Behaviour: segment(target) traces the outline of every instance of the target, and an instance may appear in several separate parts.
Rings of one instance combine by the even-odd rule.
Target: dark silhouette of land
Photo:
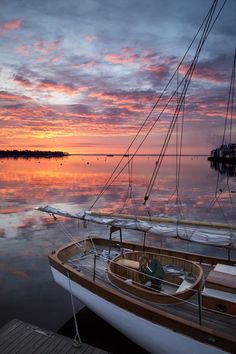
[[[66,152],[58,151],[41,151],[37,150],[33,151],[29,150],[0,150],[0,158],[21,158],[19,157],[28,158],[45,158],[60,157],[64,157],[70,155]]]

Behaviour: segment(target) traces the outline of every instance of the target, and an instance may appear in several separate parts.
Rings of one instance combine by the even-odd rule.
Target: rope
[[[146,125],[149,119],[156,108],[161,99],[175,76],[183,62],[196,39],[208,17],[212,10],[213,4],[202,22],[198,30],[187,49],[185,53],[173,74],[164,88],[162,92],[153,106],[147,115],[144,121],[141,125],[133,139],[120,160],[116,166],[100,192],[95,199],[89,210],[91,210],[107,190],[114,182],[119,176],[123,172],[130,160],[132,160],[139,150],[158,121],[165,110],[176,93],[176,89],[163,109],[149,129],[134,152],[131,156],[128,161],[119,172],[118,170],[121,165],[125,155],[127,155],[129,151],[137,139],[143,129]],[[227,0],[225,0],[216,17],[210,29],[211,30],[223,8]],[[185,76],[179,85],[180,86],[185,81]],[[215,0],[214,3],[217,1],[219,0]]]
[[[184,86],[182,91],[174,114],[172,119],[166,136],[159,156],[152,174],[144,199],[144,204],[148,200],[151,193],[158,174],[169,143],[171,137],[177,120],[190,84],[192,76],[194,72],[200,53],[205,42],[212,28],[211,24],[217,4],[218,0],[215,0],[212,6],[200,39],[197,48],[195,55],[191,64],[186,74],[186,77],[184,82]]]
[[[72,237],[74,236],[72,236],[61,222],[57,222],[56,225],[65,235],[67,237],[74,243],[76,247],[81,248],[82,248],[81,244],[79,243],[81,242],[79,242]],[[55,222],[58,221],[55,215],[53,214],[51,214]]]
[[[228,99],[226,114],[225,122],[224,127],[224,131],[223,135],[222,144],[226,143],[225,142],[226,129],[228,120],[229,112],[230,110],[230,124],[229,139],[229,143],[231,143],[232,127],[233,113],[234,97],[234,93],[235,75],[236,55],[236,47],[235,50],[233,65],[231,77],[229,92]]]
[[[75,306],[72,291],[71,282],[69,272],[67,272],[67,276],[69,281],[69,286],[71,301],[73,313],[74,321],[76,332],[73,342],[73,345],[77,347],[80,347],[82,343],[79,333],[77,321],[76,316]]]

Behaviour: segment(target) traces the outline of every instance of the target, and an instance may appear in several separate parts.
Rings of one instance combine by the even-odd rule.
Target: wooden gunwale
[[[68,253],[70,248],[76,247],[73,242],[61,248],[56,252],[54,252],[49,255],[49,262],[51,266],[66,276],[70,275],[70,279],[94,294],[115,305],[140,317],[179,333],[193,338],[201,342],[221,348],[226,351],[233,353],[236,346],[236,338],[227,334],[223,334],[217,330],[200,325],[192,321],[182,319],[175,315],[167,313],[160,309],[154,308],[147,304],[139,301],[126,295],[119,293],[113,289],[96,280],[94,281],[83,274],[77,271],[67,264],[64,263],[62,255],[63,251]],[[216,264],[220,260],[223,264],[224,262],[221,258],[217,258],[205,256],[200,256],[201,262],[211,261],[210,264]],[[94,244],[95,243],[117,246],[117,242],[105,240],[100,238],[93,238]],[[124,246],[133,248],[134,249],[142,249],[142,246],[132,243],[124,243]],[[225,264],[233,264],[233,261],[225,260]],[[166,252],[174,254],[176,252],[171,250],[166,250]],[[155,250],[155,247],[147,247],[145,248]],[[193,258],[196,260],[196,254],[192,254]],[[159,252],[165,252],[163,249]],[[184,255],[184,252],[179,252]]]
[[[148,252],[140,252],[131,253],[127,253],[123,256],[121,255],[114,258],[112,262],[108,266],[108,279],[118,287],[126,291],[131,293],[136,296],[144,299],[150,301],[169,304],[173,303],[177,303],[181,300],[185,300],[191,297],[196,294],[196,290],[200,288],[203,276],[203,271],[201,267],[197,264],[180,258],[160,254],[158,255]],[[133,270],[129,269],[123,267],[116,263],[120,258],[130,259],[130,256],[135,256],[136,259],[143,255],[147,256],[150,259],[155,258],[154,257],[158,259],[162,265],[171,264],[178,265],[182,267],[187,271],[195,273],[197,276],[197,278],[193,284],[187,289],[178,293],[168,294],[148,290],[141,286],[139,286],[133,283],[129,283],[124,280],[122,276],[130,278],[137,278],[137,272]],[[128,275],[124,275],[124,273],[128,273]]]
[[[143,247],[143,246],[134,242],[123,242],[123,247],[129,249],[133,251],[155,252],[155,254],[160,254],[172,256],[175,256],[179,258],[183,258],[186,260],[197,262],[201,264],[208,264],[213,266],[219,263],[227,265],[235,265],[236,261],[224,258],[218,257],[214,257],[188,252],[175,250],[167,248],[148,246]],[[60,260],[64,261],[68,258],[74,253],[74,254],[78,253],[78,249],[74,242],[72,242],[59,248],[56,253],[57,253]],[[82,242],[86,240],[90,240],[92,238],[94,243],[100,245],[106,244],[107,245],[111,245],[111,247],[117,247],[118,244],[121,244],[117,241],[109,241],[108,239],[104,239],[97,237],[88,237],[77,242]]]

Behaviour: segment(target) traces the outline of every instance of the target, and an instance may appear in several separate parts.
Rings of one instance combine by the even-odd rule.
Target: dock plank
[[[109,354],[109,352],[96,348],[85,343],[83,343],[78,347],[73,346],[73,341],[71,338],[65,337],[56,333],[42,329],[38,327],[24,322],[16,319],[14,319],[8,323],[1,328],[0,329],[0,354],[46,354],[53,353],[62,354],[66,353],[71,354],[81,353],[92,354]]]

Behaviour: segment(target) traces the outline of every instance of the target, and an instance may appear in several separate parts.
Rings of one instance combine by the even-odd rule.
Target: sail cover
[[[103,214],[97,214],[90,211],[83,211],[74,213],[65,211],[49,206],[43,206],[38,208],[38,210],[54,215],[58,215],[66,217],[78,219],[108,226],[114,226],[119,228],[136,230],[148,233],[171,237],[180,238],[185,240],[189,240],[194,242],[220,246],[227,246],[236,247],[236,233],[235,228],[222,226],[222,227],[218,224],[213,225],[209,224],[209,226],[198,224],[197,222],[191,223],[179,221],[176,223],[170,221],[170,219],[160,218],[156,221],[151,221],[141,220],[137,218],[133,219],[126,217],[126,218]]]

